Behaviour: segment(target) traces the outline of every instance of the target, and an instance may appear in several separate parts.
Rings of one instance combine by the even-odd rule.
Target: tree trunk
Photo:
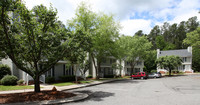
[[[98,68],[96,67],[95,60],[92,54],[91,55],[92,59],[94,67],[95,67],[96,75],[96,80],[97,78],[97,73],[98,69],[97,71]]]
[[[131,63],[131,74],[132,76],[134,69],[134,67],[135,63],[134,65],[132,61]]]
[[[40,85],[39,76],[35,76],[34,81],[35,86],[34,87],[34,91],[36,92],[40,92]]]
[[[77,65],[72,64],[73,69],[75,73],[75,82],[77,83],[78,82],[77,73],[77,68],[75,66]]]
[[[120,65],[120,77],[122,77],[122,70],[121,63],[121,59],[119,63]]]
[[[171,69],[169,69],[169,76],[171,76]]]
[[[100,64],[102,63],[97,61],[98,62],[97,65],[97,69],[96,73],[97,77],[96,79],[99,79],[99,72],[101,69]]]

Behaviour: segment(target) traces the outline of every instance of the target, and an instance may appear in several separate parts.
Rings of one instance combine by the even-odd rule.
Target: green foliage
[[[119,39],[121,43],[120,47],[121,45],[121,47],[124,51],[124,55],[123,55],[126,61],[130,62],[131,63],[131,67],[134,68],[133,66],[134,66],[136,62],[140,59],[142,59],[146,58],[146,55],[148,51],[149,51],[152,46],[151,42],[148,41],[146,36],[142,36],[140,37],[136,36],[132,37],[128,36],[121,36],[123,37],[119,37],[121,38]]]
[[[87,78],[92,78],[92,75],[88,75]]]
[[[11,75],[11,70],[9,66],[7,65],[5,65],[1,64],[0,67],[0,79],[1,79],[6,75]]]
[[[4,76],[1,80],[1,84],[4,85],[16,85],[18,80],[18,78],[16,76],[12,75],[8,75]]]
[[[180,65],[181,65],[182,61],[179,56],[175,56],[173,55],[171,56],[165,56],[159,57],[156,61],[156,62],[160,68],[165,68],[163,69],[169,70],[169,75],[171,75],[171,70],[175,69],[176,68]]]
[[[187,33],[187,37],[184,41],[185,44],[188,44],[192,46],[200,48],[200,27],[195,30],[189,33]]]
[[[185,40],[184,38],[184,43],[188,45],[191,45],[193,49],[192,51],[193,53],[192,60],[193,64],[192,65],[194,70],[196,71],[200,71],[199,67],[200,69],[200,54],[199,56],[200,50],[200,27],[195,30],[189,33],[187,33],[187,36]]]
[[[67,56],[72,49],[71,44],[73,38],[69,38],[70,33],[65,27],[58,19],[57,15],[57,11],[51,6],[48,8],[42,5],[35,6],[31,10],[27,9],[25,5],[18,0],[0,0],[0,9],[1,7],[0,14],[1,15],[0,22],[1,20],[0,29],[0,38],[5,40],[0,40],[0,51],[3,51],[13,62],[19,69],[27,73],[32,76],[35,82],[35,92],[40,92],[39,81],[39,76],[47,71],[60,60]],[[42,65],[42,67],[38,66]]]
[[[77,52],[76,57],[74,58],[76,62],[79,62],[78,57],[83,54],[84,51],[89,52],[89,53],[93,60],[92,61],[93,63],[95,58],[96,58],[98,63],[96,64],[95,62],[95,68],[98,77],[98,70],[97,65],[99,68],[99,65],[103,57],[112,56],[110,55],[115,56],[115,46],[114,39],[115,41],[117,37],[118,39],[119,31],[119,25],[118,23],[114,21],[114,19],[112,15],[107,15],[103,13],[99,13],[99,14],[92,12],[90,8],[85,4],[87,3],[82,2],[79,6],[76,11],[76,16],[70,21],[68,21],[69,28],[72,32],[72,35],[76,36],[74,44],[78,46],[76,51],[74,52]],[[83,61],[85,60],[80,60]]]
[[[46,83],[54,83],[55,81],[55,77],[46,77],[45,80]]]
[[[65,82],[75,81],[75,76],[71,76],[65,75],[67,76],[60,76],[59,79],[60,77],[60,81]]]
[[[24,81],[24,80],[21,79],[17,81],[18,86],[19,85],[23,85]]]
[[[157,58],[156,55],[157,57],[156,52],[157,54],[156,50],[150,50],[152,51],[147,51],[146,54],[144,61],[144,66],[145,64],[144,71],[146,72],[150,72],[151,70],[155,70],[157,65],[156,64],[155,62]]]
[[[153,73],[157,72],[157,70],[151,70],[151,73]]]

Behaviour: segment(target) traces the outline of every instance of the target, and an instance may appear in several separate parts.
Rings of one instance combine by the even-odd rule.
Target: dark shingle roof
[[[164,51],[160,51],[160,55],[159,53],[158,57],[169,55],[167,56],[173,55],[183,57],[189,57],[193,55],[189,52],[188,51],[187,49],[182,49],[180,50],[172,50]]]

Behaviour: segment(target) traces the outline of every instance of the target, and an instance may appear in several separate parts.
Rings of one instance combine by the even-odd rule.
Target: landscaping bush
[[[17,81],[18,86],[19,85],[23,85],[24,81],[24,80],[21,79]]]
[[[87,78],[92,78],[92,75],[88,75]]]
[[[156,73],[158,71],[156,70],[151,70],[151,73]]]
[[[1,84],[4,85],[16,85],[18,80],[18,78],[16,76],[12,75],[8,75],[4,76],[1,80]]]
[[[58,77],[60,78],[60,81],[65,82],[75,81],[75,76],[73,75],[74,76],[65,75],[67,76],[62,76]]]
[[[11,75],[11,70],[9,66],[7,65],[5,65],[1,64],[0,67],[0,79],[1,79],[6,75]]]
[[[177,74],[179,73],[179,70],[172,70],[172,73]]]
[[[114,78],[114,75],[105,75],[104,78]]]
[[[46,83],[54,83],[55,82],[55,78],[53,77],[46,77],[45,80]]]

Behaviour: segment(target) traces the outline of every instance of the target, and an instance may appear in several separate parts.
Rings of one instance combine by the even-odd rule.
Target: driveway
[[[103,84],[85,88],[72,90],[70,91],[76,91],[89,94],[90,96],[85,100],[78,102],[68,103],[68,105],[121,105],[200,105],[200,75],[188,75],[186,76],[168,77],[156,79],[140,80],[126,80]]]

